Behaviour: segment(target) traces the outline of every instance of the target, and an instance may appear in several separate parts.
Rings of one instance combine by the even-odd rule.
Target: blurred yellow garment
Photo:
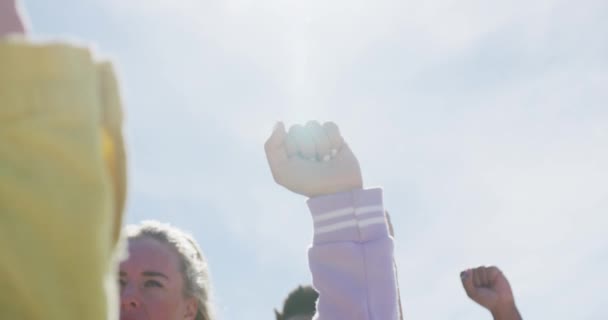
[[[89,50],[65,44],[32,44],[20,39],[0,40],[0,319],[103,320],[118,318],[118,301],[115,274],[117,266],[114,262],[120,231],[126,191],[125,154],[121,131],[122,113],[116,81],[110,64],[96,62]]]

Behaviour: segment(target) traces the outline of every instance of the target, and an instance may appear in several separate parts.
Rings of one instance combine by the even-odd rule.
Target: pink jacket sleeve
[[[399,320],[399,314],[396,279],[393,260],[393,241],[389,234],[382,198],[382,189],[378,189],[357,190],[309,199],[308,204],[314,221],[314,237],[313,244],[309,251],[309,264],[312,274],[314,287],[320,294],[317,304],[316,320]]]

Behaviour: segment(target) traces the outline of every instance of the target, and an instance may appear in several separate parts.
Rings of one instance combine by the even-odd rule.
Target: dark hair
[[[285,299],[282,313],[280,313],[275,309],[276,320],[284,320],[297,315],[314,315],[316,311],[316,302],[319,296],[319,294],[310,286],[301,286],[301,285],[289,293],[288,297]]]

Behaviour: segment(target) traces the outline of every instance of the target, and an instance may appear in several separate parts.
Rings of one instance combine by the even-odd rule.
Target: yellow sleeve
[[[125,154],[121,131],[122,117],[116,81],[109,64],[96,63],[88,50],[63,44],[34,45],[14,39],[0,43],[0,319],[95,320],[117,319],[118,314],[117,293],[115,277],[114,251],[119,237],[126,190]]]

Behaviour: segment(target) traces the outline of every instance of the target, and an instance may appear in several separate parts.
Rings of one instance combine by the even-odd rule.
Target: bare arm
[[[16,0],[0,0],[0,38],[4,37],[10,34],[24,34],[26,31],[25,27],[24,20],[19,12]]]
[[[515,304],[514,304],[510,306],[507,306],[507,308],[499,310],[492,312],[492,313],[494,320],[522,320],[522,318]]]

